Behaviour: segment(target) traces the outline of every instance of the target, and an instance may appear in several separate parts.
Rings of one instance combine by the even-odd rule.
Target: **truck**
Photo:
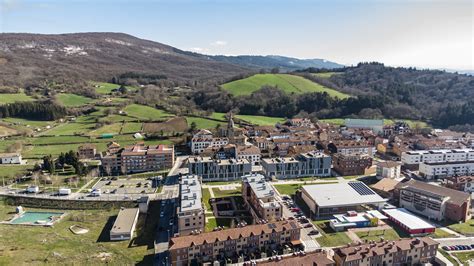
[[[69,188],[60,188],[58,194],[62,196],[69,195],[71,194],[71,189]]]

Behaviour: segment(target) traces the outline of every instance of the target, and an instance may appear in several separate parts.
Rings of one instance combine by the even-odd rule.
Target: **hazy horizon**
[[[329,2],[300,0],[296,1],[227,1],[136,1],[132,2],[103,0],[99,1],[82,0],[65,3],[56,0],[44,1],[22,0],[0,0],[0,31],[51,34],[86,32],[121,32],[141,38],[159,42],[184,50],[213,55],[278,55],[306,59],[318,58],[346,65],[354,65],[360,62],[375,61],[394,66],[459,70],[474,70],[473,38],[473,3],[467,0],[441,1],[407,0],[397,1],[391,0],[333,1]]]

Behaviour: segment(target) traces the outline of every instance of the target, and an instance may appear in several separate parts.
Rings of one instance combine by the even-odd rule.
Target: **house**
[[[4,153],[0,154],[0,164],[21,164],[22,162],[22,158],[21,154],[17,153]]]
[[[449,188],[470,193],[474,192],[474,176],[451,176],[453,177],[448,177],[444,179],[445,187]]]
[[[139,208],[121,208],[110,232],[110,240],[112,241],[127,240],[131,240],[133,237],[139,213]]]
[[[88,143],[89,144],[84,144],[78,147],[78,155],[79,159],[94,159],[97,153],[97,150],[96,145]]]
[[[209,147],[214,148],[214,147],[218,148],[228,144],[229,143],[229,139],[225,137],[214,137],[210,131],[208,130],[203,129],[193,135],[193,137],[191,140],[191,152],[194,154],[198,154],[202,153],[205,149]]]
[[[387,161],[383,162],[378,162],[376,166],[376,175],[379,180],[383,178],[398,179],[401,177],[401,163],[393,161]]]
[[[381,265],[416,265],[434,262],[438,248],[439,243],[428,237],[423,237],[421,238],[410,238],[391,241],[381,240],[377,242],[373,241],[369,243],[363,243],[337,248],[334,251],[334,259],[337,266],[345,266],[358,265],[362,266]]]
[[[439,221],[446,220],[457,222],[462,221],[464,222],[470,219],[471,198],[470,194],[448,188],[430,184],[412,179],[406,182],[398,184],[394,191],[394,196],[401,208],[404,208],[412,212],[420,214],[430,219]]]
[[[253,145],[237,145],[235,155],[236,153],[236,159],[245,159],[249,161],[254,165],[259,165],[260,163],[261,157],[261,153],[259,148]]]

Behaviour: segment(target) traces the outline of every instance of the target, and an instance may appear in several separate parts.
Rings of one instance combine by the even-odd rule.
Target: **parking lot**
[[[137,178],[131,178],[129,179],[121,179],[115,180],[109,179],[111,180],[104,179],[99,181],[93,186],[93,190],[97,190],[100,189],[101,193],[108,194],[148,194],[155,193],[158,187],[158,182],[152,180]]]

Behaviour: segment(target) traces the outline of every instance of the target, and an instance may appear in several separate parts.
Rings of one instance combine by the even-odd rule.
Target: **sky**
[[[376,61],[393,66],[413,66],[421,68],[438,68],[464,70],[474,70],[474,1],[468,0],[316,0],[163,0],[114,0],[0,0],[0,32],[55,33],[89,32],[121,32],[170,45],[182,49],[207,54],[242,55],[281,55],[302,58],[320,58],[352,66],[359,62]]]

